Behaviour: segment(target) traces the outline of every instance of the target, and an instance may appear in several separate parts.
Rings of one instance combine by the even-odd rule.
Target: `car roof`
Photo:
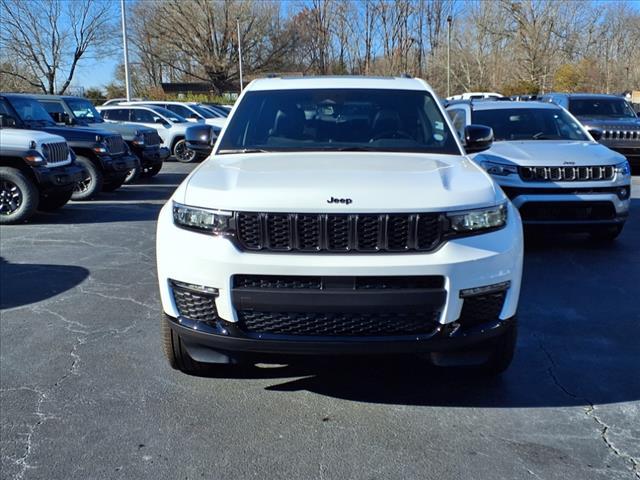
[[[559,109],[560,107],[555,104],[547,102],[531,101],[486,101],[482,102],[474,102],[471,104],[474,111],[509,109]]]
[[[619,99],[624,97],[617,95],[609,94],[587,93],[561,93],[551,92],[545,95],[559,95],[564,96],[571,99],[589,99],[608,98],[612,98]]]
[[[399,77],[348,76],[298,76],[296,77],[274,77],[257,79],[251,82],[246,88],[247,91],[287,90],[302,89],[382,89],[405,90],[428,91],[434,93],[431,89],[423,80],[411,78]]]
[[[153,100],[142,100],[144,101],[139,101],[121,102],[121,104],[131,105],[160,104],[186,105],[190,106],[199,104],[196,102],[187,102],[175,101]]]

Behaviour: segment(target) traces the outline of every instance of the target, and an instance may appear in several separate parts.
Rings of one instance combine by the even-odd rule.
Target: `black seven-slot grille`
[[[125,150],[125,145],[123,140],[120,135],[112,135],[105,138],[107,144],[109,153],[114,154],[122,154]]]
[[[306,336],[394,336],[432,334],[438,327],[438,318],[445,301],[444,276],[381,277],[375,276],[282,276],[260,275],[235,275],[233,279],[233,297],[238,317],[240,329],[249,334],[264,334]],[[387,298],[396,304],[385,305],[384,299],[375,309],[368,305],[360,307],[354,302],[364,298],[366,304],[374,298]],[[433,301],[407,307],[396,303],[412,302],[411,297],[431,297]],[[349,301],[341,302],[345,296],[350,297]]]
[[[392,252],[429,251],[434,249],[441,243],[442,235],[443,216],[437,213],[403,214],[303,214],[281,213],[258,213],[238,212],[237,217],[237,236],[242,249],[254,251],[272,251],[331,252],[336,253],[353,251],[367,253]]]
[[[146,146],[156,146],[163,142],[161,138],[157,132],[144,132],[143,137],[144,137],[144,141]]]
[[[525,181],[587,181],[610,180],[614,178],[615,170],[613,166],[594,166],[592,167],[582,166],[566,167],[519,167],[520,177]]]

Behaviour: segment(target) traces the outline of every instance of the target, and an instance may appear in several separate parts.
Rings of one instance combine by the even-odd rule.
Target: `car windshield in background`
[[[569,110],[573,115],[578,116],[610,118],[635,118],[636,114],[629,104],[624,99],[606,98],[600,99],[569,99]]]
[[[577,122],[572,119],[566,112],[558,108],[520,108],[506,109],[501,108],[493,110],[479,110],[473,112],[473,123],[492,127],[496,141],[523,140],[588,140]]]
[[[144,105],[156,112],[168,119],[173,123],[184,123],[188,121],[185,118],[165,108],[152,105]]]
[[[197,105],[191,105],[189,106],[203,117],[208,119],[212,118],[216,118],[217,117],[205,108],[203,108]]]
[[[89,123],[99,123],[103,122],[102,118],[99,112],[98,112],[90,101],[82,99],[67,99],[66,102],[67,106],[71,109],[75,117],[80,120],[83,120]]]
[[[459,155],[460,151],[453,135],[442,116],[436,101],[428,92],[421,91],[374,89],[297,89],[295,90],[259,91],[247,92],[228,125],[219,147],[219,153],[236,153],[246,151],[322,151],[359,150],[439,153]]]
[[[53,126],[55,124],[52,118],[42,106],[39,102],[30,98],[16,96],[9,99],[8,100],[15,110],[22,121],[28,124],[41,125],[48,125]]]

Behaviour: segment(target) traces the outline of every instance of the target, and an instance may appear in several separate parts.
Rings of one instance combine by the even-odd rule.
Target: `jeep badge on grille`
[[[348,198],[336,198],[332,196],[328,201],[327,199],[327,203],[332,203],[336,204],[340,203],[349,205],[350,204],[352,203],[352,199]]]

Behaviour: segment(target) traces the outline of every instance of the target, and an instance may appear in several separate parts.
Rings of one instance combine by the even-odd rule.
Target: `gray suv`
[[[601,138],[594,138],[609,148],[625,156],[634,170],[640,170],[640,120],[631,105],[622,97],[604,94],[582,94],[550,93],[543,96],[540,100],[558,104],[571,112],[588,130],[597,129],[602,130]]]

